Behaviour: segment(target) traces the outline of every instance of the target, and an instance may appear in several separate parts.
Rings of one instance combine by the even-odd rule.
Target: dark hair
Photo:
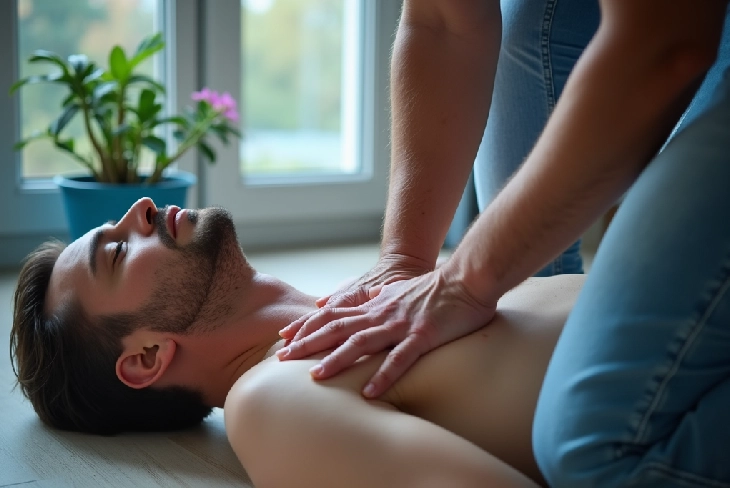
[[[48,316],[44,311],[46,294],[53,268],[65,245],[58,241],[50,241],[41,245],[27,257],[20,273],[14,297],[14,308],[10,344],[11,360],[18,384],[43,422],[57,428],[99,434],[110,435],[125,431],[164,431],[188,427],[199,423],[213,410],[203,403],[200,393],[182,387],[133,389],[122,383],[116,376],[115,363],[122,351],[122,339],[134,330],[136,321],[133,315],[102,317],[88,317],[76,302],[66,303]]]

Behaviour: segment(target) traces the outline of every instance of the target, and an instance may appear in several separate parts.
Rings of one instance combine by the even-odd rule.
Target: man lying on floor
[[[367,357],[335,379],[314,383],[308,371],[318,357],[281,363],[273,353],[285,345],[277,331],[315,307],[315,297],[307,296],[278,279],[255,272],[239,247],[231,218],[224,209],[181,210],[173,206],[158,210],[149,198],[137,201],[119,222],[106,224],[68,245],[49,241],[29,256],[21,272],[15,296],[11,349],[19,385],[41,419],[52,427],[102,434],[176,429],[200,423],[214,407],[224,407],[227,435],[237,455],[257,487],[347,486],[352,487],[533,486],[544,483],[531,451],[531,425],[541,383],[555,343],[584,278],[578,275],[530,279],[502,298],[496,319],[484,328],[428,353],[378,401],[365,400],[359,392],[384,358],[384,354]]]

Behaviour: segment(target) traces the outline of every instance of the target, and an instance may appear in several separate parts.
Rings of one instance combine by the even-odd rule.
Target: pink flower
[[[191,97],[193,101],[205,101],[212,104],[212,99],[218,99],[218,94],[206,87],[201,90],[197,92],[192,93]]]
[[[228,108],[223,114],[223,116],[232,122],[238,122],[239,120],[239,115],[235,108]]]
[[[235,99],[227,92],[221,94],[206,87],[198,92],[193,92],[191,96],[192,100],[197,101],[204,101],[211,105],[214,110],[232,122],[237,122],[239,119],[239,115],[237,111],[237,104]]]
[[[236,111],[236,102],[227,91],[219,96],[213,101],[211,101],[211,104],[216,111],[223,112],[231,109]]]

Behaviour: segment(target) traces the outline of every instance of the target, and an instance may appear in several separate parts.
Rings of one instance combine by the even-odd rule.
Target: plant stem
[[[123,134],[118,131],[117,135],[114,137],[112,153],[115,170],[122,180],[123,181],[127,181],[128,168],[128,164],[124,164],[125,160],[123,156],[122,138]],[[117,118],[117,131],[123,125],[125,118],[125,109],[124,105],[126,85],[121,83],[118,103]]]
[[[89,106],[85,97],[82,97],[81,101],[84,123],[87,134],[91,142],[99,157],[102,168],[102,173],[107,178],[109,183],[116,183],[117,181],[113,174],[109,174],[106,170],[107,163],[107,159],[105,156],[104,151],[93,132],[90,121]]]
[[[220,114],[214,111],[211,116],[207,117],[195,125],[191,131],[189,136],[180,144],[175,154],[161,164],[156,164],[154,171],[147,181],[150,185],[160,180],[163,170],[178,159],[189,149],[196,144],[205,134],[210,125]]]

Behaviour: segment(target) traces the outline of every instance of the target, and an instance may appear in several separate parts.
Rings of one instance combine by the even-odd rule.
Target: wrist
[[[435,268],[435,264],[421,257],[402,252],[391,250],[381,249],[378,262],[388,268],[395,269],[407,269],[418,270],[422,273],[431,271]]]
[[[496,274],[492,272],[488,264],[474,257],[466,255],[457,251],[437,270],[447,282],[458,283],[462,290],[477,303],[484,307],[489,307],[494,305],[502,295]]]

